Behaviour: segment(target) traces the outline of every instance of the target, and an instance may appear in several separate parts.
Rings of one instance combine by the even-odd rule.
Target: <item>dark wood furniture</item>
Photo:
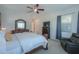
[[[20,33],[25,32],[29,32],[29,29],[18,29],[10,31],[13,33],[11,34]]]
[[[48,39],[50,39],[50,21],[46,21],[48,22],[43,22],[42,32],[42,36],[43,35]]]
[[[48,31],[47,27],[43,27],[42,30],[42,34],[47,40],[48,38]]]

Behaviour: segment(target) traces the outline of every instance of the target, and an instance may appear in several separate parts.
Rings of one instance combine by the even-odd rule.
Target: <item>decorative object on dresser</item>
[[[42,32],[42,36],[43,34],[48,40],[50,37],[50,21],[46,21],[48,22],[43,22]]]

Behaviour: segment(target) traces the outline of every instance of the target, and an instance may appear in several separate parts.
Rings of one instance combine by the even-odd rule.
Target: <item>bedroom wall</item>
[[[76,33],[77,31],[77,27],[78,15],[79,7],[77,6],[75,7],[61,11],[58,11],[54,13],[50,13],[50,15],[48,19],[43,20],[43,22],[46,21],[50,21],[51,22],[50,29],[50,38],[52,39],[56,39],[56,28],[57,24],[56,26],[57,22],[57,16],[59,15],[72,14],[72,24],[70,25],[72,25],[71,29],[72,27],[71,33],[63,33],[63,35],[61,36],[69,38],[72,34],[72,33]]]
[[[71,32],[69,33],[65,32],[61,35],[64,37],[68,37],[69,38],[70,37],[72,33],[76,33],[77,31],[77,25],[78,15],[79,7],[77,6],[78,7],[74,7],[70,9],[64,10],[60,12],[59,12],[57,16],[60,15],[72,14],[72,21],[71,28]]]
[[[29,14],[28,16],[25,12],[20,12],[8,10],[7,8],[2,8],[1,12],[2,14],[2,27],[8,28],[6,29],[9,31],[15,29],[15,20],[20,19],[24,19],[27,23],[27,29],[30,29],[30,23],[29,25],[30,21],[29,20],[31,19]],[[32,16],[31,15],[31,17],[32,17]]]
[[[2,8],[0,9],[2,14],[2,27],[6,28],[7,30],[5,31],[9,31],[15,29],[15,20],[20,19],[24,19],[25,20],[27,24],[26,28],[31,30],[32,29],[31,26],[31,21],[34,19],[40,21],[38,22],[39,24],[40,25],[36,24],[39,26],[36,26],[36,32],[41,34],[42,30],[42,21],[45,20],[52,20],[50,18],[50,14],[48,13],[42,13],[38,14],[32,13],[28,13],[24,11],[21,12],[17,11],[10,10],[4,7],[0,7]],[[40,28],[37,28],[38,27]]]
[[[24,19],[27,23],[27,29],[30,29],[31,31],[31,21],[32,19],[36,19],[40,21],[40,26],[39,24],[40,28],[37,32],[40,32],[41,33],[44,20],[45,21],[50,21],[50,38],[52,39],[56,39],[56,27],[57,17],[58,15],[62,15],[66,14],[73,13],[73,19],[72,26],[72,30],[70,31],[75,32],[76,32],[77,28],[76,30],[77,26],[77,16],[79,8],[78,7],[69,9],[68,10],[53,12],[55,13],[51,12],[53,13],[48,12],[48,13],[45,12],[38,15],[36,14],[30,13],[32,14],[28,14],[25,12],[21,12],[9,10],[7,8],[1,7],[0,10],[2,14],[2,27],[8,28],[7,29],[7,31],[13,30],[15,27],[15,20],[20,19]],[[65,34],[63,35],[68,37],[68,36],[72,34],[70,32],[69,35],[67,34]]]

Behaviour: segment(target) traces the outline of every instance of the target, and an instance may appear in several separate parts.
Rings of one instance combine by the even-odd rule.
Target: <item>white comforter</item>
[[[17,38],[20,44],[24,54],[25,53],[26,53],[30,51],[35,48],[39,47],[41,45],[45,48],[47,43],[48,43],[46,39],[41,35],[35,33],[29,32],[26,32],[22,33],[15,34],[15,35]]]
[[[20,44],[15,35],[14,34],[12,40],[6,42],[6,46],[7,50],[6,48],[6,54],[21,54],[23,52]]]

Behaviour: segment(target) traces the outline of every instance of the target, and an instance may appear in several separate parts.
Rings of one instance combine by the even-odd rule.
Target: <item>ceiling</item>
[[[67,9],[72,8],[76,6],[79,6],[78,4],[40,4],[40,7],[38,8],[44,8],[46,12],[50,11],[49,12],[61,11]],[[11,11],[15,11],[20,12],[25,11],[29,11],[29,9],[25,7],[30,6],[34,6],[31,4],[3,4],[2,6],[8,10]]]

